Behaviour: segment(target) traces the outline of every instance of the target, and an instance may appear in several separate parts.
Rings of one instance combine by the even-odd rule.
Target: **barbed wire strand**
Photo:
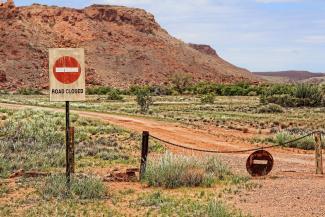
[[[212,153],[225,154],[238,153],[242,153],[255,151],[267,149],[276,147],[283,146],[296,142],[312,135],[317,134],[315,133],[320,133],[324,134],[324,132],[318,131],[314,131],[304,136],[288,141],[284,143],[274,145],[263,147],[254,148],[250,149],[243,150],[229,151],[224,151],[212,150],[195,148],[187,146],[174,143],[170,142],[155,136],[149,134],[150,137],[157,140],[173,146],[185,149],[199,152]]]

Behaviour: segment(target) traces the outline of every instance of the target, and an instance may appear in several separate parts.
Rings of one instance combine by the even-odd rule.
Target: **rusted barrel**
[[[254,177],[263,176],[264,176],[268,175],[271,171],[272,170],[274,161],[272,155],[268,152],[264,150],[260,150],[256,151],[249,156],[246,163],[246,168],[249,174]]]

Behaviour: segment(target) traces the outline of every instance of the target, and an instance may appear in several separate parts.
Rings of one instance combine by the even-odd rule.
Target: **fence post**
[[[149,132],[147,131],[143,131],[142,138],[141,156],[140,173],[140,180],[142,179],[146,169],[147,157],[148,153],[149,137]]]
[[[74,127],[70,127],[70,136],[69,138],[70,140],[69,144],[70,148],[69,146],[70,154],[69,152],[70,162],[70,169],[71,173],[75,173],[75,144],[74,137],[75,129]]]
[[[322,149],[321,134],[322,133],[318,132],[316,133],[315,134],[315,151],[316,167],[316,174],[323,174],[323,170],[322,155]]]

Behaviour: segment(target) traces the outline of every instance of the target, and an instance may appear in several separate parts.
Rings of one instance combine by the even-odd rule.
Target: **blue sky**
[[[95,3],[121,5],[142,8],[147,10],[155,15],[156,19],[170,34],[186,42],[209,44],[216,49],[219,55],[232,63],[253,71],[269,71],[294,69],[299,70],[308,70],[316,72],[325,72],[325,0],[175,0],[78,0],[55,0],[15,0],[16,5],[28,5],[34,2],[43,4],[64,6],[81,8]]]

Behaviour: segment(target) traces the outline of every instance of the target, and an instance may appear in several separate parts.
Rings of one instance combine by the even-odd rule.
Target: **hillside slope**
[[[314,73],[307,71],[280,71],[278,72],[254,72],[254,74],[260,76],[261,78],[270,82],[277,83],[287,83],[304,82],[304,80],[314,78],[320,77],[324,77],[325,75],[325,73]]]
[[[82,9],[74,9],[40,5],[36,4],[25,7],[15,7],[11,1],[0,7],[0,88],[15,89],[21,87],[35,87],[48,88],[48,48],[81,47],[85,48],[86,54],[86,61],[87,85],[109,85],[117,87],[125,87],[135,84],[161,84],[166,83],[172,74],[178,72],[187,73],[191,75],[195,81],[203,80],[227,83],[242,81],[253,82],[259,80],[248,71],[237,67],[227,62],[216,55],[212,55],[202,50],[202,46],[193,47],[171,36],[155,22],[154,16],[141,9],[105,5],[95,5]]]

